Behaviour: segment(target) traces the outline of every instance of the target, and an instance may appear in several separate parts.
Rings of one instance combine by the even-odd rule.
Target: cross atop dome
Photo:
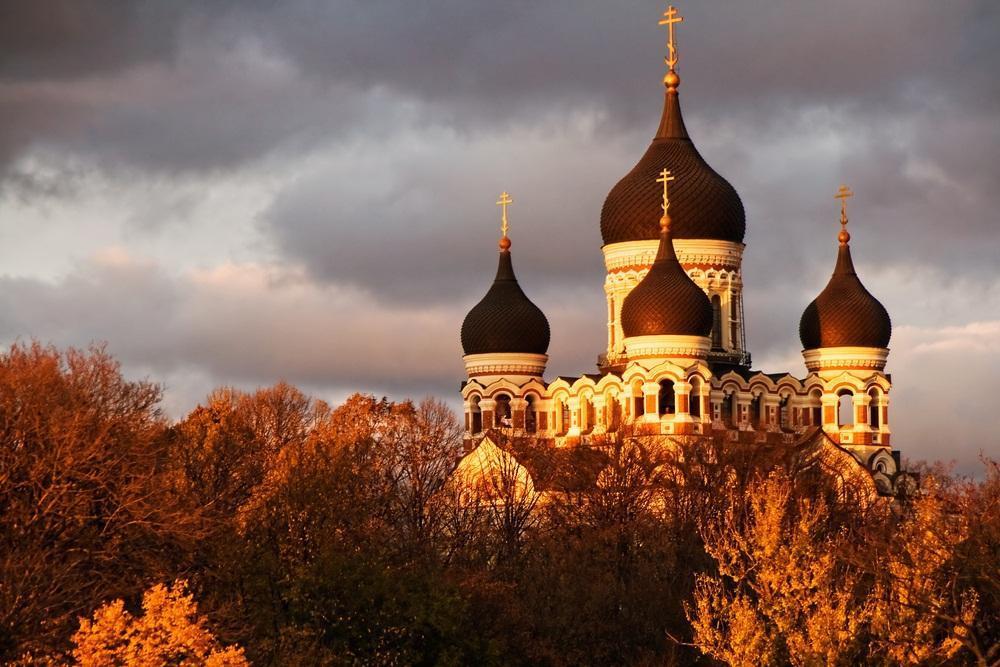
[[[850,235],[846,228],[848,221],[846,210],[846,200],[855,194],[845,185],[841,185],[835,198],[841,200],[841,215],[840,222],[842,226],[838,239],[841,245],[846,245],[850,239]]]
[[[676,8],[670,4],[657,25],[666,25],[668,28],[668,41],[667,43],[668,55],[664,57],[664,62],[669,68],[667,73],[664,78],[664,83],[670,88],[675,89],[679,84],[680,80],[675,71],[675,67],[678,61],[674,32],[674,24],[683,22],[683,17],[679,15]]]
[[[501,250],[507,250],[510,246],[510,241],[508,237],[508,233],[509,227],[507,213],[507,207],[514,202],[507,191],[501,193],[499,200],[495,204],[501,207],[502,212],[501,229],[502,237],[501,235],[500,246]]]
[[[668,183],[676,179],[669,170],[663,169],[660,174],[660,178],[655,181],[658,183],[662,183],[663,187],[662,202],[661,207],[663,211],[663,215],[661,218],[661,229],[668,227],[670,222],[669,212],[668,214],[669,206]]]

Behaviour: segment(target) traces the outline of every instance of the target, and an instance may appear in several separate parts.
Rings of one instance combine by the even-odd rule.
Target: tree
[[[161,389],[147,382],[125,381],[116,362],[101,349],[59,351],[36,344],[16,344],[0,355],[0,663],[29,651],[45,653],[66,640],[76,617],[108,598],[138,595],[148,577],[173,577],[203,534],[198,511],[189,507],[164,479],[162,465],[165,458],[164,421],[158,409]]]
[[[865,633],[872,611],[863,594],[864,573],[841,560],[836,554],[847,547],[847,530],[820,493],[802,494],[788,475],[776,469],[749,486],[746,498],[727,496],[718,511],[702,528],[706,549],[716,563],[718,575],[700,574],[688,614],[694,630],[694,643],[705,653],[733,665],[763,665],[787,661],[794,665],[852,664],[863,654]]]
[[[75,664],[81,667],[105,667],[113,665],[176,665],[186,667],[244,667],[249,665],[242,649],[237,646],[223,647],[206,626],[206,619],[199,615],[193,596],[187,593],[187,583],[180,579],[169,588],[159,583],[144,593],[142,601],[142,616],[134,616],[127,611],[121,598],[106,604],[95,611],[91,619],[80,619],[80,629],[71,637],[74,645],[72,652]]]

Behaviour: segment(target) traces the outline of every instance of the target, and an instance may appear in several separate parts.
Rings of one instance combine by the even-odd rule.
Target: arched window
[[[471,421],[471,433],[475,434],[482,432],[482,415],[480,405],[480,398],[478,395],[472,397],[470,401]]]
[[[510,396],[504,394],[500,394],[495,397],[496,404],[494,418],[494,426],[497,428],[508,427],[512,427],[511,415]]]
[[[664,380],[659,383],[660,391],[659,389],[658,412],[659,415],[671,414],[675,412],[675,406],[674,383],[669,380]]]
[[[814,426],[818,426],[822,424],[822,394],[820,390],[816,388],[810,395],[811,400],[810,411],[810,425]]]
[[[722,413],[721,417],[723,422],[726,426],[731,428],[736,425],[736,416],[737,410],[736,391],[734,390],[725,396],[722,402]]]
[[[753,395],[749,409],[749,419],[750,423],[753,428],[759,428],[763,420],[761,419],[762,401],[761,394]]]
[[[701,380],[698,378],[691,378],[691,387],[689,399],[689,412],[692,417],[701,417],[702,413]]]
[[[791,408],[789,407],[790,401],[790,396],[788,395],[781,396],[778,410],[779,428],[783,429],[787,429],[791,427]]]
[[[529,433],[535,433],[537,430],[537,417],[535,403],[535,396],[531,394],[526,396],[525,421],[525,430]]]
[[[877,429],[881,426],[880,413],[880,408],[878,402],[879,396],[878,389],[872,388],[869,392],[870,403],[869,404],[869,424],[873,429]]]
[[[839,392],[839,398],[837,414],[838,422],[838,426],[842,428],[854,425],[853,393],[846,389]]]
[[[616,393],[610,392],[606,395],[605,404],[607,431],[612,432],[617,431],[620,425],[621,417],[621,405]]]
[[[738,323],[739,318],[738,307],[738,301],[734,293],[730,293],[730,320],[731,330],[730,334],[731,345],[732,349],[737,347],[739,338]]]
[[[571,422],[571,413],[568,404],[564,401],[560,401],[560,435],[567,435]]]
[[[591,400],[587,397],[580,396],[579,405],[580,413],[579,417],[581,433],[589,433],[593,427],[593,405]]]
[[[643,385],[640,380],[636,380],[632,386],[634,418],[637,418],[645,414],[645,403],[643,391]]]
[[[722,312],[721,299],[719,295],[713,295],[711,300],[713,315],[713,325],[711,335],[711,339],[712,347],[718,349],[722,349]]]

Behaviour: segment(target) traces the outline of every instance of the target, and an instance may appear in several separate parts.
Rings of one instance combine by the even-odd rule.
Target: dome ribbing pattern
[[[677,185],[671,195],[672,234],[674,238],[691,239],[714,239],[741,243],[745,235],[745,212],[739,196],[731,185],[705,162],[688,136],[682,117],[676,87],[667,89],[661,122],[656,135],[646,152],[633,169],[620,180],[608,194],[601,212],[601,232],[605,245],[619,242],[656,239],[660,233],[657,224],[660,213],[655,176],[665,167],[677,176]]]
[[[621,317],[622,330],[626,338],[637,336],[662,335],[677,335],[708,336],[714,323],[711,304],[707,296],[690,278],[678,262],[673,245],[670,223],[663,225],[656,259],[647,274],[625,298],[622,306]],[[669,209],[673,210],[672,198]]]
[[[501,249],[495,281],[483,299],[467,314],[461,329],[461,340],[465,354],[510,353],[528,353],[545,354],[550,340],[549,325],[543,312],[529,300],[520,287],[513,272],[508,240],[507,248]]]
[[[844,241],[840,244],[835,270],[825,288],[805,310],[801,318],[799,328],[800,339],[804,349],[839,347],[860,347],[887,348],[891,337],[891,321],[887,310],[862,284],[855,271],[848,243]]]

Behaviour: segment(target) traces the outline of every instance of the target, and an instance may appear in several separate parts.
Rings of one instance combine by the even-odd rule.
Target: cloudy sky
[[[599,213],[605,195],[644,152],[660,117],[663,40],[659,2],[437,0],[202,2],[48,0],[0,3],[0,340],[38,339],[62,346],[104,341],[130,374],[163,382],[168,412],[180,417],[218,384],[251,388],[284,379],[333,402],[356,389],[399,398],[432,394],[456,402],[462,367],[458,332],[463,315],[484,293],[496,268],[497,192],[512,191],[511,234],[518,278],[552,323],[551,374],[590,372],[606,341]],[[682,101],[689,130],[706,159],[736,187],[746,205],[748,229],[744,273],[748,341],[758,369],[804,374],[796,326],[803,307],[822,289],[835,262],[838,209],[833,194],[842,181],[852,185],[852,246],[860,275],[894,317],[892,420],[895,442],[909,458],[954,459],[971,471],[980,451],[1000,457],[1000,166],[1000,3],[893,0],[727,2],[700,0],[680,6],[685,22],[678,30]]]

